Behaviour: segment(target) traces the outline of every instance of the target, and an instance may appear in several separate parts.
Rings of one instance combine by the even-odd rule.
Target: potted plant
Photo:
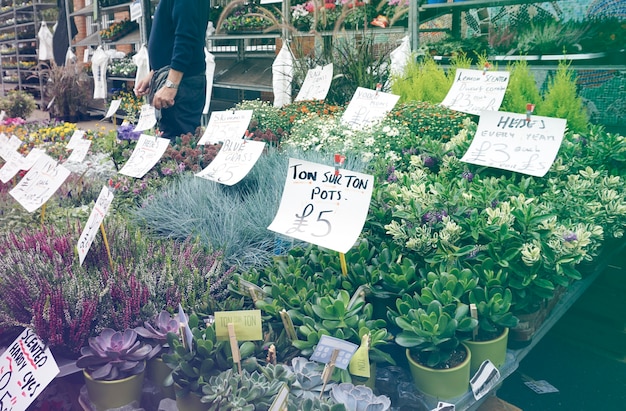
[[[174,398],[174,391],[172,386],[166,386],[165,382],[168,376],[171,374],[172,370],[168,365],[163,362],[161,355],[169,351],[169,346],[167,342],[167,337],[168,333],[179,333],[180,323],[177,316],[163,310],[159,314],[154,320],[154,326],[149,321],[144,322],[144,326],[139,326],[134,329],[138,335],[154,346],[147,364],[146,371],[147,377],[161,388],[164,395],[170,398]]]
[[[96,407],[98,411],[102,411],[123,406],[135,402],[140,403],[146,360],[152,351],[152,347],[138,340],[138,334],[132,329],[127,329],[121,332],[106,327],[98,336],[89,338],[89,345],[81,349],[81,354],[76,363],[77,367],[83,369],[89,399]]]
[[[477,325],[477,321],[469,316],[469,308],[467,304],[459,303],[452,303],[444,305],[439,300],[433,300],[426,305],[422,305],[419,294],[410,295],[406,294],[397,300],[396,310],[390,310],[388,316],[402,331],[394,338],[398,345],[406,348],[406,355],[416,387],[425,394],[438,398],[447,399],[458,397],[466,392],[469,384],[471,354],[468,348],[462,343],[462,339]]]
[[[505,363],[509,328],[517,326],[520,320],[511,313],[512,295],[510,289],[499,286],[478,286],[469,292],[469,302],[477,308],[478,325],[472,334],[472,338],[465,341],[472,354],[470,367],[472,375],[486,359],[490,360],[498,369]]]
[[[59,66],[53,63],[49,65],[42,63],[41,76],[45,81],[44,92],[49,101],[51,116],[55,117],[63,121],[77,122],[81,116],[86,112],[86,104],[90,99],[90,91],[93,88],[89,86],[88,78],[84,72],[80,69],[76,63],[70,63],[63,66]]]

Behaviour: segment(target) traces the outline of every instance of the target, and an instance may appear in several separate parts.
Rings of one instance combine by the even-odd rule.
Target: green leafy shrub
[[[442,66],[429,57],[420,61],[413,59],[407,64],[402,75],[392,77],[391,82],[391,92],[400,96],[399,103],[415,100],[437,104],[441,103],[447,94],[453,82],[453,78],[447,75]]]
[[[508,70],[510,73],[509,81],[500,110],[515,113],[525,113],[527,103],[540,105],[542,98],[535,79],[529,68],[528,63],[524,60],[519,60],[509,66]]]
[[[0,102],[0,109],[5,111],[9,118],[18,118],[27,119],[30,114],[36,109],[36,103],[34,97],[29,93],[19,90],[12,90]]]

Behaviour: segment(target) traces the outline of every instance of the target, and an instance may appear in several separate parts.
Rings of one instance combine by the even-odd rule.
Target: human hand
[[[150,83],[153,75],[153,71],[150,71],[146,76],[141,79],[136,83],[134,88],[134,92],[137,97],[140,97],[148,94],[150,90]]]
[[[172,107],[175,103],[175,97],[177,93],[177,89],[165,87],[161,87],[155,94],[152,103],[155,109],[166,109]]]

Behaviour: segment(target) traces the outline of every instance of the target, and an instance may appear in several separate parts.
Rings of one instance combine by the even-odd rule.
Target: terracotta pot
[[[456,367],[448,369],[434,369],[420,364],[412,358],[409,348],[406,351],[406,355],[414,382],[419,391],[427,395],[438,399],[447,400],[461,396],[467,392],[469,384],[470,374],[471,352],[465,345],[467,355],[466,359]]]
[[[140,405],[144,378],[144,372],[119,380],[108,381],[98,380],[94,380],[87,372],[83,371],[86,386],[89,399],[98,411],[104,411],[109,409],[118,408],[136,402]]]
[[[502,334],[498,337],[492,340],[484,341],[465,341],[464,343],[469,347],[471,354],[470,372],[472,376],[475,373],[483,362],[488,359],[499,369],[506,362],[506,355],[509,331],[506,327]]]

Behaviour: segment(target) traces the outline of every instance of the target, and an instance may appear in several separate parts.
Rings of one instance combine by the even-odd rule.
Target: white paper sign
[[[341,369],[347,369],[351,359],[358,347],[358,345],[350,342],[326,335],[322,335],[313,354],[311,355],[310,360],[320,362],[326,364],[330,361],[334,350],[338,350],[339,352],[335,362],[335,366]]]
[[[0,151],[0,155],[4,160],[8,161],[9,159],[8,157],[13,155],[10,153],[17,151],[23,142],[16,135],[12,135],[10,139],[6,139],[6,136],[4,142],[0,141],[0,144],[4,147]]]
[[[4,133],[0,133],[0,157],[3,158],[6,152],[7,147],[9,143],[9,140]]]
[[[69,141],[66,146],[66,149],[71,150],[75,148],[77,144],[81,141],[85,133],[85,131],[81,130],[75,130]]]
[[[80,266],[82,264],[91,246],[101,224],[105,217],[114,198],[114,193],[108,187],[104,186],[101,191],[97,199],[94,207],[84,228],[78,241],[77,250],[78,250]]]
[[[502,102],[508,85],[510,73],[506,71],[487,71],[464,69],[457,69],[455,80],[444,100],[441,105],[457,111],[478,115],[483,111],[498,111]]]
[[[470,385],[475,398],[478,401],[488,393],[500,380],[500,372],[491,361],[485,360],[470,380]]]
[[[430,411],[455,411],[455,405],[453,404],[441,401],[440,400],[437,404],[436,408],[435,408]]]
[[[111,101],[109,108],[104,118],[108,118],[112,116],[116,113],[120,106],[122,101],[120,100],[122,99],[117,99]]]
[[[130,6],[130,20],[133,21],[138,21],[142,16],[142,8],[141,1],[139,0],[135,0]]]
[[[399,96],[374,90],[359,87],[356,91],[348,105],[342,117],[342,122],[354,128],[366,126],[371,124],[384,118],[388,112],[392,110],[399,98]]]
[[[0,357],[0,411],[25,411],[30,405],[59,373],[60,371],[51,352],[33,330],[26,328]]]
[[[154,137],[142,134],[139,138],[136,146],[128,161],[119,172],[120,174],[124,174],[131,177],[142,178],[161,158],[168,146],[170,141],[167,139],[158,137]]]
[[[92,141],[90,140],[80,140],[75,144],[71,154],[66,161],[67,162],[81,163],[85,158],[90,148]]]
[[[551,167],[560,147],[566,127],[566,120],[548,117],[532,116],[528,122],[525,114],[489,111],[485,111],[481,113],[476,133],[468,150],[460,160],[468,163],[498,168],[535,176],[543,177]]]
[[[206,129],[202,137],[198,142],[198,145],[211,144],[217,144],[226,140],[242,139],[249,125],[254,110],[232,110],[230,111],[216,111],[212,112]]]
[[[38,161],[9,193],[17,201],[29,212],[33,212],[47,202],[50,197],[54,194],[67,178],[70,174],[70,171],[57,163],[46,155],[42,155]]]
[[[200,172],[196,174],[196,176],[217,182],[226,185],[231,186],[237,183],[246,176],[259,159],[265,147],[265,143],[260,141],[249,141],[241,139],[237,140],[226,140],[218,153],[212,162],[204,169]]]
[[[19,153],[14,151],[9,159],[0,170],[0,181],[6,183],[16,175],[21,170],[29,170],[42,155],[46,153],[42,150],[34,147],[25,158]]]
[[[344,253],[351,249],[360,234],[368,212],[374,181],[373,176],[339,168],[337,176],[333,167],[290,158],[286,182],[278,212],[268,229],[275,232]]]
[[[148,130],[154,127],[157,123],[155,111],[154,107],[148,104],[144,104],[141,108],[139,120],[133,131],[138,132]]]
[[[318,67],[308,70],[305,79],[299,92],[294,101],[317,100],[323,100],[325,99],[330,88],[333,76],[333,65],[332,63],[322,67]]]

